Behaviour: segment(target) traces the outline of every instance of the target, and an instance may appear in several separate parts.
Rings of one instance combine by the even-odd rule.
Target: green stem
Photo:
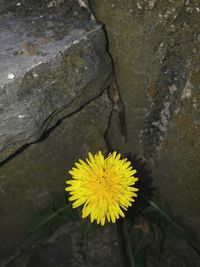
[[[124,232],[123,222],[122,220],[118,220],[116,224],[117,224],[118,243],[119,251],[121,262],[121,267],[132,267],[129,263],[129,259],[127,255],[126,245],[127,241],[126,243],[126,238]]]
[[[124,234],[126,242],[125,243],[128,257],[129,261],[129,263],[130,267],[134,267],[135,266],[134,261],[133,253],[131,245],[131,243],[127,227],[126,221],[124,220],[123,226]]]

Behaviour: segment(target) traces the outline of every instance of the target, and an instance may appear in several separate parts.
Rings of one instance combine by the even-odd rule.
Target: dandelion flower
[[[116,152],[110,153],[105,159],[100,151],[93,156],[90,152],[87,157],[86,162],[80,159],[69,172],[73,179],[66,181],[67,187],[64,189],[70,193],[69,201],[74,201],[71,207],[76,208],[83,205],[82,214],[82,218],[90,217],[92,223],[95,219],[98,224],[104,225],[106,220],[109,222],[115,223],[118,218],[125,216],[123,210],[127,210],[135,200],[134,199],[137,195],[135,192],[139,190],[133,186],[138,179],[133,175],[137,172],[130,166],[131,162],[126,159],[121,159],[121,155]]]

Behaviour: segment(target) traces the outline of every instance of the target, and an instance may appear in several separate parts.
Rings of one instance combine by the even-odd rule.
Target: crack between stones
[[[99,22],[103,25],[102,29],[103,28],[105,34],[107,49],[106,49],[108,54],[109,54],[111,61],[113,73],[113,80],[111,85],[108,89],[108,92],[109,98],[112,103],[113,107],[111,112],[109,116],[107,128],[104,135],[104,139],[106,144],[107,149],[109,152],[113,150],[114,150],[109,141],[108,134],[109,130],[111,126],[112,116],[114,112],[118,112],[119,123],[119,127],[122,137],[126,143],[128,140],[128,133],[127,129],[126,120],[125,105],[121,96],[119,86],[117,82],[117,78],[116,74],[114,61],[111,53],[109,47],[109,41],[107,32],[105,28],[105,26],[100,20]],[[84,6],[91,14],[93,20],[96,20],[95,14],[93,10],[89,0],[85,0],[84,2],[85,6]]]
[[[128,133],[127,129],[126,120],[125,105],[120,94],[120,90],[118,85],[116,76],[115,71],[114,62],[112,57],[109,51],[109,49],[107,46],[107,51],[110,57],[112,62],[113,76],[113,80],[111,85],[108,89],[108,93],[110,101],[111,101],[113,106],[111,112],[109,116],[107,128],[105,132],[104,137],[106,143],[107,149],[110,152],[114,150],[114,149],[110,143],[109,141],[108,134],[110,128],[114,111],[118,113],[119,123],[119,127],[121,135],[125,142],[129,141],[128,140]],[[104,28],[104,30],[106,34],[106,30]],[[106,37],[107,39],[107,34]],[[107,42],[108,44],[108,39]]]
[[[95,97],[88,101],[82,105],[77,109],[69,114],[63,117],[56,122],[55,125],[50,128],[41,135],[37,140],[23,145],[12,154],[5,159],[1,162],[0,163],[0,167],[1,167],[9,162],[17,156],[19,155],[27,148],[31,145],[39,143],[45,140],[53,130],[59,126],[62,122],[62,121],[75,115],[83,110],[89,104],[97,99],[102,96],[106,89],[107,91],[108,89],[108,85],[106,88],[105,86],[111,77],[112,76],[108,76],[108,77],[105,81],[104,85],[101,87],[105,88]],[[78,98],[77,96],[76,101]]]
[[[118,87],[115,76],[113,78],[113,82],[111,86],[108,90],[109,98],[112,103],[113,106],[108,119],[108,123],[107,128],[105,132],[104,137],[107,149],[110,152],[114,150],[114,149],[110,143],[108,135],[112,120],[113,116],[113,113],[116,112],[118,113],[119,122],[119,126],[120,132],[125,142],[129,141],[128,140],[127,126],[126,123],[125,106],[120,96]]]

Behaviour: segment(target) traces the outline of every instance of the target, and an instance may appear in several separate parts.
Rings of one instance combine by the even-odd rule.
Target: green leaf
[[[62,201],[55,201],[44,210],[38,214],[35,214],[33,218],[29,233],[30,238],[34,239],[40,237],[47,235],[48,233],[57,227],[69,221],[75,221],[77,218],[76,213],[72,211],[70,205],[65,203],[65,202],[62,197]]]
[[[171,228],[174,232],[175,235],[180,238],[187,240],[191,246],[195,248],[195,250],[199,251],[198,246],[199,248],[199,244],[197,236],[192,230],[187,227],[187,228],[182,225],[181,224],[180,222],[176,222],[175,219],[174,219],[158,205],[154,202],[153,201],[149,201],[149,203],[151,206],[153,208],[170,224]]]

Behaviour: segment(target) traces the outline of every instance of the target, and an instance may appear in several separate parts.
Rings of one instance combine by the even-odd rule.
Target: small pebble
[[[37,78],[38,76],[38,74],[37,73],[33,73],[33,77]]]
[[[20,119],[25,117],[25,115],[19,115],[18,118],[20,118]]]
[[[15,75],[13,73],[9,73],[7,77],[7,78],[11,80],[15,78]]]

